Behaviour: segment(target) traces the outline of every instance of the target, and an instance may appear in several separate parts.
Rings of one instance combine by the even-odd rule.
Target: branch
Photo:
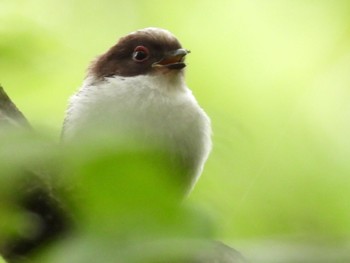
[[[22,127],[29,128],[30,124],[22,113],[11,100],[4,90],[2,86],[0,84],[0,127],[5,125],[9,125]]]

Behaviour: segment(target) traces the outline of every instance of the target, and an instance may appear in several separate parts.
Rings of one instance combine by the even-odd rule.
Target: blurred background
[[[350,36],[350,1],[258,0],[211,1],[207,0],[176,1],[60,0],[0,0],[0,82],[10,96],[36,129],[48,130],[51,137],[58,140],[68,98],[81,85],[88,63],[116,42],[119,37],[137,29],[152,26],[165,28],[174,33],[191,53],[187,60],[187,83],[212,120],[214,148],[197,185],[187,201],[208,215],[215,224],[215,238],[226,242],[252,258],[265,258],[267,262],[285,262],[270,260],[291,256],[299,263],[300,258],[321,258],[331,263],[332,256],[350,259],[346,251],[350,251]]]

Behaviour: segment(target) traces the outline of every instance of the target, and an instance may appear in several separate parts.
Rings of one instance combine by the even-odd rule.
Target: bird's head
[[[97,58],[96,62],[93,62],[89,70],[89,75],[99,78],[118,76],[128,77],[149,74],[181,73],[186,65],[184,61],[186,55],[190,52],[187,50],[182,48],[178,40],[167,30],[156,28],[146,28],[129,34],[126,36],[121,38],[116,45],[112,46],[106,53]]]

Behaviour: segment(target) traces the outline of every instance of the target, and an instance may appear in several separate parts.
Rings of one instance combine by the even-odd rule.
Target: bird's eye
[[[134,61],[138,62],[142,62],[149,58],[149,51],[146,47],[142,46],[137,46],[134,50],[132,57]]]

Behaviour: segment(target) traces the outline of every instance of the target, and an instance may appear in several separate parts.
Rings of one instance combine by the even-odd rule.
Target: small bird
[[[156,28],[146,28],[132,33],[122,38],[104,54],[97,58],[90,67],[86,78],[81,88],[70,100],[62,132],[62,139],[66,142],[73,141],[91,131],[100,131],[106,129],[112,132],[117,139],[136,138],[138,143],[143,140],[147,143],[159,143],[168,152],[179,158],[179,165],[183,165],[184,174],[180,175],[187,192],[192,188],[199,176],[211,149],[211,126],[209,117],[198,104],[184,80],[185,56],[190,52],[182,48],[178,40],[167,30]],[[71,230],[72,226],[72,219],[65,207],[51,192],[41,188],[40,184],[26,193],[22,206],[27,211],[36,215],[41,225],[38,235],[34,237],[22,237],[9,242],[3,253],[9,261],[25,258],[54,241],[58,239]],[[239,252],[219,242],[211,241],[197,242],[191,239],[188,244],[184,238],[185,247],[179,246],[179,255],[183,262],[243,262]],[[172,250],[179,245],[177,238],[173,246],[166,244],[165,251],[170,251],[169,255],[175,256]],[[160,256],[167,254],[161,251]],[[154,253],[145,253],[149,256]]]
[[[122,38],[105,53],[97,58],[89,67],[87,76],[78,92],[70,98],[62,133],[63,141],[71,141],[82,136],[92,130],[112,129],[116,137],[123,138],[132,136],[150,143],[157,143],[161,145],[169,152],[177,156],[184,171],[181,179],[186,188],[184,192],[189,192],[197,180],[211,149],[211,126],[209,117],[199,105],[184,80],[185,57],[191,52],[183,48],[175,36],[166,30],[158,28],[146,28],[131,33]]]

